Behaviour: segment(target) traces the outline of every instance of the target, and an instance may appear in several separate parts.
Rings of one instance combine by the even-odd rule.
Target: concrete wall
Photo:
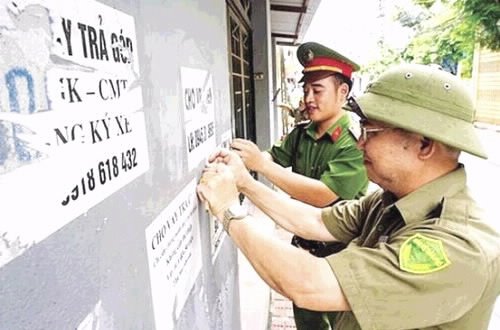
[[[102,0],[5,1],[0,0],[0,199],[2,204],[0,234],[0,329],[236,329],[240,328],[237,257],[235,248],[197,203],[194,190],[207,154],[226,139],[231,123],[227,49],[226,4],[224,0],[150,0],[146,1]],[[261,108],[270,104],[264,97]],[[262,49],[263,58],[270,51]]]

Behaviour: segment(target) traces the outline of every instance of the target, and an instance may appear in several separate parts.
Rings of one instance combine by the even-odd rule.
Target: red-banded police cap
[[[303,81],[313,81],[321,79],[335,73],[339,73],[350,79],[353,72],[359,70],[359,65],[346,57],[333,50],[318,43],[312,42],[308,42],[300,45],[297,51],[297,58],[304,68],[302,72],[304,73]]]

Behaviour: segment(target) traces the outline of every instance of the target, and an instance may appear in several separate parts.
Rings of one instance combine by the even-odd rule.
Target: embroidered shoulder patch
[[[331,138],[333,142],[336,142],[340,136],[342,132],[342,128],[343,127],[339,126],[332,132]]]
[[[400,269],[411,273],[420,274],[425,274],[434,272],[442,269],[451,264],[446,254],[442,241],[426,237],[420,234],[416,234],[405,241],[400,249],[399,259]]]

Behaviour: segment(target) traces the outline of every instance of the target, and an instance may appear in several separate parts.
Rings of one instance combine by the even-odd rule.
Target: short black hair
[[[340,73],[335,72],[332,76],[337,80],[340,84],[345,83],[348,85],[349,91],[350,92],[352,88],[353,83],[351,79]]]

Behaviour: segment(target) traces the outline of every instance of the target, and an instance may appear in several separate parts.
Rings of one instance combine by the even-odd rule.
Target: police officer
[[[428,66],[406,64],[386,71],[356,100],[350,98],[349,107],[363,118],[358,145],[362,150],[369,178],[383,188],[359,200],[341,201],[330,207],[320,209],[283,197],[250,176],[238,156],[228,151],[221,151],[210,159],[215,162],[207,167],[198,187],[199,197],[208,202],[211,210],[223,224],[235,243],[247,257],[261,277],[275,290],[292,299],[298,306],[319,311],[342,311],[334,329],[487,329],[495,301],[500,293],[500,235],[485,222],[484,215],[467,189],[465,168],[458,160],[461,151],[487,158],[473,127],[474,107],[466,89],[456,76]],[[346,249],[325,258],[318,258],[291,247],[263,233],[255,221],[239,209],[237,188],[281,226],[305,238],[327,241],[336,240],[348,244]]]
[[[352,199],[361,197],[366,191],[368,180],[360,150],[356,146],[356,141],[350,131],[351,124],[350,117],[342,108],[345,104],[352,85],[351,76],[353,72],[359,69],[359,65],[335,51],[318,43],[308,42],[299,46],[297,50],[298,61],[304,66],[302,80],[304,93],[305,111],[311,122],[296,127],[281,141],[267,151],[261,152],[253,142],[241,139],[235,139],[230,146],[240,155],[248,168],[261,174],[291,197],[318,207],[328,206],[341,199]],[[326,314],[299,308],[294,304],[294,318],[298,330],[306,329],[325,330],[330,329],[329,323],[334,323],[334,314]],[[345,245],[338,242],[328,243],[293,236],[292,244],[302,248],[317,256],[327,256],[342,249]],[[287,170],[288,166],[292,169],[293,174]]]
[[[368,181],[364,167],[361,153],[356,147],[356,142],[349,130],[351,126],[349,117],[342,108],[345,103],[352,85],[351,76],[353,72],[359,69],[358,65],[340,54],[318,43],[310,42],[301,45],[297,50],[297,56],[300,62],[304,66],[302,78],[306,111],[311,123],[294,128],[282,142],[277,143],[269,150],[262,152],[250,140],[234,139],[231,146],[241,157],[248,168],[265,176],[274,184],[294,198],[318,207],[330,205],[338,199],[350,199],[361,196],[366,189]],[[286,167],[291,167],[294,174],[290,175]]]

